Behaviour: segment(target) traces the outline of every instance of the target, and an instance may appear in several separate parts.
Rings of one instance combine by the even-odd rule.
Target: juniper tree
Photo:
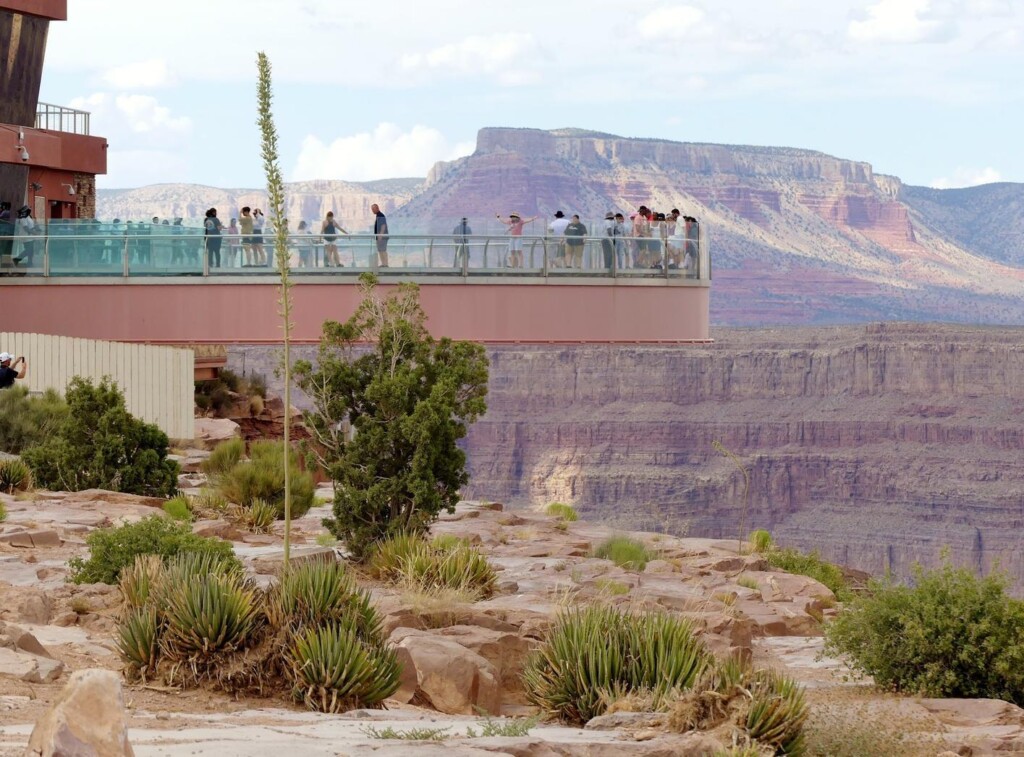
[[[461,487],[468,483],[465,454],[456,443],[467,434],[468,426],[486,411],[488,362],[483,345],[446,338],[435,340],[427,330],[416,284],[402,283],[386,296],[378,296],[376,276],[368,273],[361,276],[362,302],[347,322],[325,321],[316,367],[304,360],[294,366],[298,385],[311,399],[315,408],[305,417],[313,435],[312,453],[335,482],[334,516],[323,524],[345,544],[355,559],[364,559],[373,542],[396,532],[423,532],[442,510],[453,511]]]

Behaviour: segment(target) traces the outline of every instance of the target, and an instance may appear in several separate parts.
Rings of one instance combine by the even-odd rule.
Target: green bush
[[[237,465],[244,458],[245,448],[245,442],[240,438],[234,438],[218,444],[207,459],[202,462],[201,470],[209,476],[214,476],[226,473]]]
[[[322,627],[308,629],[296,639],[290,652],[294,700],[303,702],[314,711],[335,713],[356,707],[371,707],[377,705],[396,691],[401,681],[401,669],[394,649],[372,645],[362,641],[352,628],[332,624]]]
[[[49,438],[62,423],[68,412],[67,405],[57,392],[48,389],[42,396],[36,397],[29,396],[26,387],[16,386],[0,392],[0,451],[17,455],[29,448],[41,444]]]
[[[563,522],[576,522],[579,518],[578,514],[572,506],[564,503],[553,502],[546,506],[545,513],[549,516],[557,518]]]
[[[96,488],[142,495],[165,497],[172,495],[177,488],[178,464],[167,459],[168,441],[166,434],[155,425],[146,423],[127,412],[121,391],[105,377],[98,385],[75,376],[70,383],[67,392],[68,412],[49,438],[25,451],[22,456],[33,470],[37,485],[51,489],[74,491]]]
[[[866,594],[855,597],[826,629],[826,652],[845,656],[854,669],[873,677],[876,684],[885,689],[933,697],[998,698],[1024,706],[1024,602],[1006,595],[1007,579],[1002,574],[980,578],[967,569],[954,567],[947,563],[930,572],[918,567],[914,569],[912,586],[897,585],[890,580],[872,581]]]
[[[188,522],[192,522],[193,516],[191,508],[191,503],[187,496],[183,495],[178,495],[165,502],[162,509],[167,515],[176,520]]]
[[[813,578],[827,587],[842,601],[847,601],[853,597],[853,593],[841,569],[835,565],[822,560],[816,551],[806,554],[794,549],[788,548],[784,549],[772,548],[763,555],[770,565],[788,572]]]
[[[12,494],[31,490],[33,485],[32,471],[26,463],[16,457],[7,459],[0,459],[0,492]]]
[[[610,560],[619,566],[631,570],[642,571],[650,560],[654,559],[655,555],[649,550],[643,542],[624,536],[612,536],[593,549],[593,557]]]
[[[250,460],[239,462],[226,472],[215,477],[214,482],[223,497],[245,508],[251,507],[256,500],[263,500],[274,507],[279,520],[284,518],[284,448],[282,442],[262,441],[251,444]],[[314,504],[315,484],[312,475],[300,470],[296,462],[296,455],[291,455],[290,462],[291,514],[293,518],[302,517]]]
[[[761,528],[750,533],[747,539],[751,544],[754,552],[759,553],[765,553],[771,550],[774,545],[773,539],[770,532]]]
[[[246,378],[246,386],[248,394],[266,399],[268,389],[265,377],[261,374],[252,373]]]
[[[90,552],[88,561],[76,556],[67,563],[71,571],[68,579],[77,584],[94,583],[116,584],[123,570],[132,565],[138,555],[154,554],[165,558],[183,552],[208,553],[221,561],[241,566],[229,543],[218,539],[201,537],[193,534],[189,524],[155,515],[137,522],[114,528],[100,529],[90,533],[86,539]]]
[[[610,699],[636,693],[645,693],[661,704],[667,697],[689,689],[713,659],[687,620],[663,613],[629,614],[612,607],[593,606],[569,610],[560,615],[542,646],[528,659],[523,676],[527,698],[544,712],[572,724],[582,724],[606,711]]]

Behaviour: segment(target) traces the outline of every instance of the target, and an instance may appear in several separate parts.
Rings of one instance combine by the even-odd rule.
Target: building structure
[[[0,201],[10,202],[13,211],[27,203],[37,220],[91,218],[95,215],[95,177],[107,172],[107,141],[90,134],[89,113],[38,102],[50,22],[67,19],[67,0],[0,0],[0,160]]]

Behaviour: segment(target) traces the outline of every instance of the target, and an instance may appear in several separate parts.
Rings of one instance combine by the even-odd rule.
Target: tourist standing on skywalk
[[[379,267],[388,267],[388,256],[387,249],[389,232],[386,217],[377,204],[372,204],[371,209],[375,216],[374,225],[374,233],[376,240],[376,246],[379,257]]]

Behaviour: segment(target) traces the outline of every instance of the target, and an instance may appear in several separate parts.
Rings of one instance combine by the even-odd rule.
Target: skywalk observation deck
[[[387,245],[388,267],[383,267],[374,235],[340,236],[336,244],[341,267],[329,266],[322,236],[292,235],[289,240],[290,269],[293,281],[294,337],[297,342],[316,343],[325,319],[345,320],[359,302],[358,277],[366,270],[377,273],[382,289],[401,282],[417,282],[432,334],[489,343],[700,343],[709,341],[709,295],[712,268],[705,229],[690,240],[620,238],[609,248],[606,237],[585,237],[570,268],[561,239],[522,236],[522,267],[512,267],[509,236],[470,236],[463,242],[450,234],[431,236],[390,235]],[[50,222],[44,234],[0,236],[0,295],[3,301],[2,330],[145,343],[280,343],[279,291],[272,234],[264,235],[264,250],[270,265],[255,265],[242,237],[221,235],[219,262],[198,228],[141,224],[129,228],[86,222],[65,225]]]

